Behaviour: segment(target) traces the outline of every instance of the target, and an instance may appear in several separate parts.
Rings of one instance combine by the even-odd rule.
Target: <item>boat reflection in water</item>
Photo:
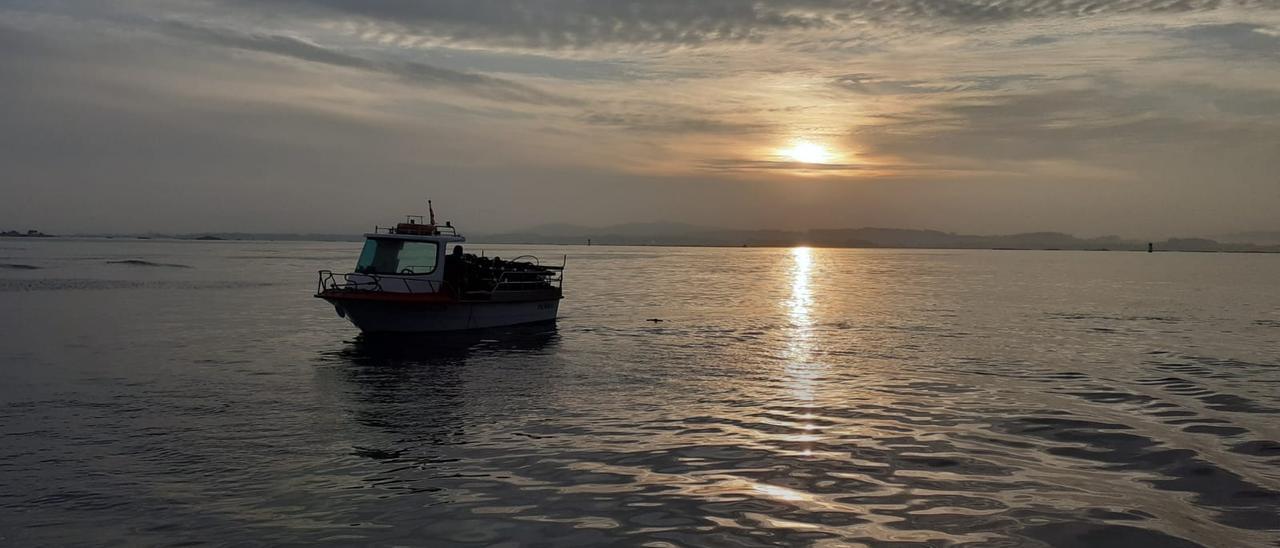
[[[318,373],[325,392],[348,404],[348,413],[359,425],[373,426],[396,437],[383,439],[379,433],[357,429],[352,433],[363,440],[352,444],[362,446],[385,444],[399,445],[392,452],[412,451],[413,445],[403,446],[403,440],[429,441],[447,431],[451,437],[465,431],[473,421],[486,422],[497,415],[508,412],[511,404],[554,393],[556,352],[559,336],[554,325],[537,324],[445,334],[362,334],[337,351],[320,355]]]
[[[351,365],[394,367],[425,365],[447,365],[453,363],[465,363],[468,358],[484,359],[497,356],[508,357],[512,354],[537,354],[554,345],[560,338],[554,323],[534,324],[446,333],[403,334],[399,333],[364,333],[352,340],[347,347],[334,355],[350,361]]]
[[[546,416],[558,407],[556,385],[562,381],[556,354],[560,336],[554,325],[538,324],[446,334],[393,335],[360,335],[337,350],[319,355],[315,374],[323,408],[334,410],[327,418],[328,441],[341,440],[324,468],[309,473],[322,486],[342,485],[349,490],[348,513],[364,524],[390,525],[411,533],[405,538],[462,538],[483,533],[481,527],[449,518],[455,505],[486,493],[505,493],[512,501],[527,500],[530,494],[491,475],[506,465],[493,462],[494,458],[517,459],[535,427],[526,425],[530,417]],[[391,498],[416,500],[414,512],[387,515],[385,503]],[[381,527],[364,532],[355,527],[345,532],[353,539],[382,533]]]

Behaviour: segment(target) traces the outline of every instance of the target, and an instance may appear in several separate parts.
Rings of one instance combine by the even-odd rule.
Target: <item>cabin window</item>
[[[438,243],[389,239],[368,239],[357,262],[356,272],[370,274],[428,274],[434,272],[437,262]]]

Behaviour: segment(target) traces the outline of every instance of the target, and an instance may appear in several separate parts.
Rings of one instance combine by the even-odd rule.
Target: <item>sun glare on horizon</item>
[[[835,156],[828,147],[811,141],[803,140],[797,140],[792,143],[790,147],[782,149],[778,152],[781,156],[791,161],[809,164],[823,164],[831,162]]]

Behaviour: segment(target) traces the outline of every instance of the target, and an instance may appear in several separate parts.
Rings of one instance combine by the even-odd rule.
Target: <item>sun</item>
[[[833,159],[833,154],[827,147],[810,141],[799,140],[793,142],[791,146],[779,151],[782,156],[792,161],[801,163],[812,164],[824,164],[829,162]]]

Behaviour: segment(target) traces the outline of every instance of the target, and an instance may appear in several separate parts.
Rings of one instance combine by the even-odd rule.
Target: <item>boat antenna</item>
[[[429,211],[430,225],[435,226],[435,218],[431,200],[428,200]]]

